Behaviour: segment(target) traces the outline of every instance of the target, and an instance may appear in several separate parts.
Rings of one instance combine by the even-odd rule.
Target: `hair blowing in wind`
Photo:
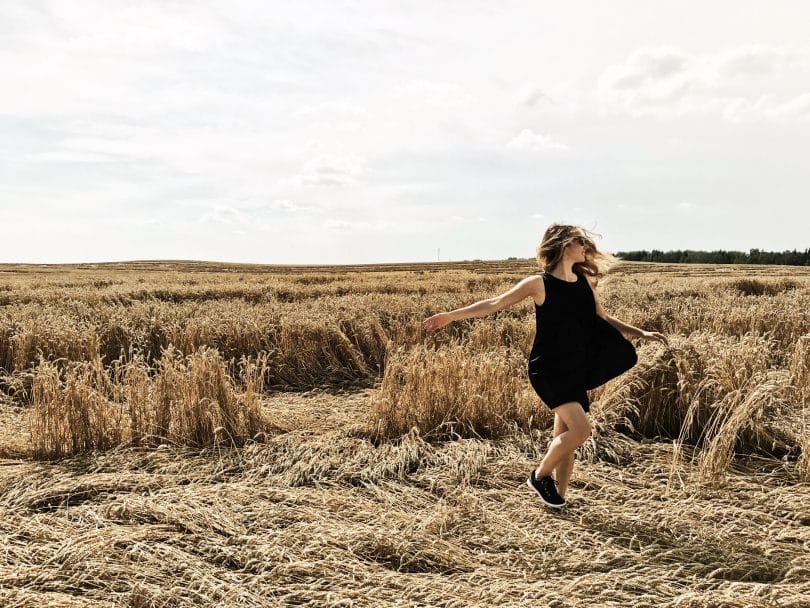
[[[572,267],[584,274],[594,277],[598,279],[605,275],[612,265],[619,261],[616,257],[608,253],[600,251],[595,244],[594,236],[600,237],[602,236],[576,225],[554,223],[549,226],[544,233],[542,239],[536,250],[536,257],[540,271],[549,271],[558,265],[562,259],[565,247],[579,238],[583,237],[586,257],[585,262],[575,262]]]

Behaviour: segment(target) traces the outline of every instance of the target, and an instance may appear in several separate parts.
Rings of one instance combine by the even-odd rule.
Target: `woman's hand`
[[[442,312],[434,315],[424,320],[423,325],[424,329],[429,333],[439,329],[449,324],[453,320],[450,314],[445,312]]]
[[[658,332],[654,332],[646,331],[642,330],[641,338],[648,340],[656,340],[661,342],[669,346],[668,338],[662,334]]]

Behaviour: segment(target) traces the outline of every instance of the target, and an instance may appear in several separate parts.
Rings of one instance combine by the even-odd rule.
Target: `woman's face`
[[[579,230],[571,235],[571,241],[566,246],[569,250],[569,254],[578,261],[585,261],[590,250],[590,244],[588,239]]]

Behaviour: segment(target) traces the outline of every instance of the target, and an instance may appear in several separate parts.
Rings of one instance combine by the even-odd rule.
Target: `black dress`
[[[575,271],[578,279],[574,282],[566,281],[544,272],[545,298],[542,306],[535,305],[536,319],[536,333],[528,364],[529,379],[535,391],[544,403],[552,409],[564,403],[574,401],[579,402],[585,411],[589,411],[590,404],[587,392],[630,369],[637,363],[637,354],[634,346],[612,325],[597,315],[593,292],[585,276]]]

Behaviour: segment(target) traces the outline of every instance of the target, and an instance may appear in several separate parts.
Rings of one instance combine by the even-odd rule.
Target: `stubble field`
[[[551,415],[529,387],[525,364],[535,329],[531,301],[492,316],[458,323],[427,337],[420,327],[425,316],[496,295],[537,270],[530,260],[502,262],[342,267],[269,267],[176,262],[70,266],[0,266],[0,606],[509,606],[804,607],[810,598],[810,268],[620,263],[599,284],[605,311],[632,325],[667,334],[671,346],[635,340],[640,361],[632,370],[590,393],[593,434],[579,450],[565,509],[548,511],[524,483],[551,440]]]

